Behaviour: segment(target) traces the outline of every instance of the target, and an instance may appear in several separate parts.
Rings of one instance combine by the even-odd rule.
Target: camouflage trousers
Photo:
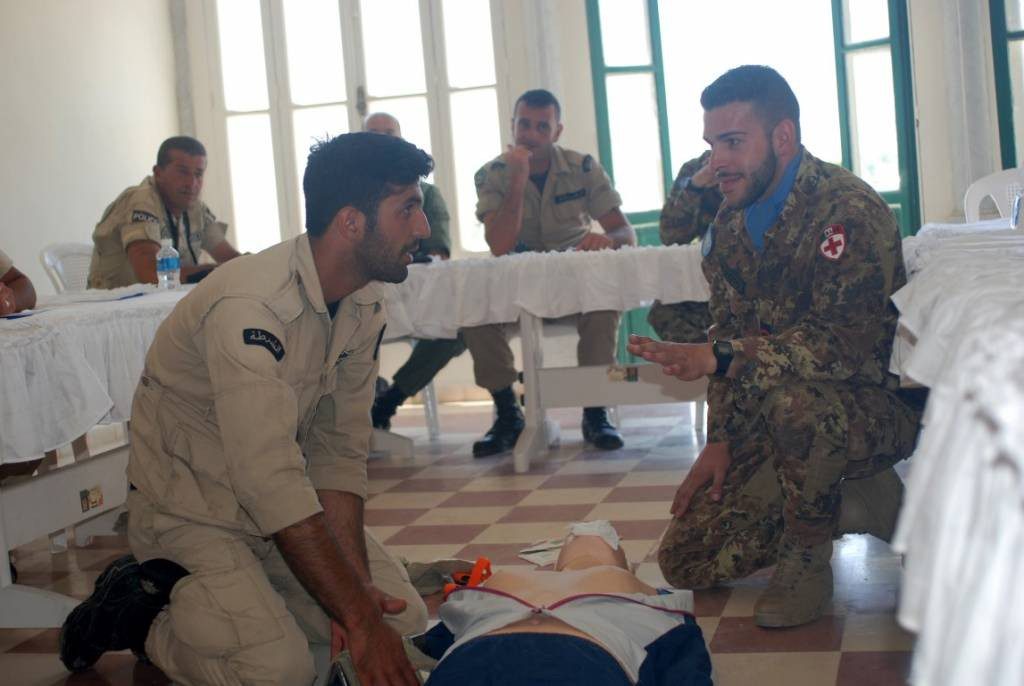
[[[743,437],[730,445],[732,462],[724,483],[721,501],[711,501],[706,488],[695,495],[683,517],[672,520],[659,546],[658,559],[662,573],[673,586],[685,588],[706,588],[723,581],[741,578],[776,562],[778,546],[782,533],[808,547],[832,539],[839,513],[841,480],[869,477],[910,456],[919,430],[922,402],[880,388],[829,382],[779,385],[766,395]]]
[[[662,340],[683,343],[703,343],[708,341],[708,330],[712,322],[707,302],[684,302],[667,304],[656,300],[648,314],[647,321]]]

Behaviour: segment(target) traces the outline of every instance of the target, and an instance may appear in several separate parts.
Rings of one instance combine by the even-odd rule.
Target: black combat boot
[[[398,407],[402,405],[408,396],[395,385],[391,385],[386,391],[381,394],[377,395],[371,411],[372,422],[375,429],[390,430],[391,426],[391,419],[396,412]]]
[[[494,455],[512,450],[525,425],[524,417],[518,405],[511,387],[507,387],[492,393],[497,413],[497,417],[493,425],[483,438],[473,444],[473,457],[482,457]]]
[[[175,583],[189,572],[172,561],[158,559],[139,564],[133,556],[127,555],[116,559],[97,579],[93,593],[70,613],[62,626],[59,638],[60,659],[69,671],[78,672],[88,669],[107,651],[130,649],[141,658],[145,658],[144,645],[152,622],[169,601],[170,593]]]
[[[602,407],[588,407],[583,410],[582,432],[584,440],[592,444],[600,450],[615,450],[623,447],[624,443],[620,434],[608,419],[606,408]]]

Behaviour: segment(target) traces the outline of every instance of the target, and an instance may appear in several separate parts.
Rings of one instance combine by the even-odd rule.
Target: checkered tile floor
[[[625,540],[624,547],[642,579],[654,585],[664,584],[652,553],[667,522],[668,507],[675,489],[700,449],[687,404],[623,408],[619,419],[627,448],[609,453],[587,451],[579,436],[579,410],[561,410],[550,413],[562,427],[562,443],[524,475],[514,475],[510,456],[473,460],[469,446],[490,426],[490,407],[445,405],[441,411],[442,439],[434,444],[428,440],[420,408],[402,408],[394,428],[416,439],[416,456],[410,460],[385,457],[371,457],[367,524],[391,550],[411,560],[486,555],[497,565],[525,565],[515,554],[532,541],[562,535],[567,522],[595,518],[610,519]],[[904,685],[914,639],[894,622],[901,561],[885,544],[867,536],[848,536],[837,543],[833,562],[836,587],[832,613],[812,625],[788,630],[762,630],[752,623],[752,606],[769,575],[763,572],[727,587],[695,594],[698,619],[712,654],[716,685],[803,686]],[[153,667],[139,664],[127,653],[105,655],[94,672],[68,677],[56,657],[56,630],[0,630],[0,670],[5,684],[167,684],[167,679]],[[15,552],[22,583],[83,597],[91,591],[92,582],[106,564],[125,550],[125,540],[111,536],[65,553],[50,554],[43,540]]]

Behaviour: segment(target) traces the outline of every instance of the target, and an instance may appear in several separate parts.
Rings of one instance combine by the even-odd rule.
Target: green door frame
[[[1018,132],[1014,132],[1013,109],[1013,88],[1011,79],[1009,59],[1009,43],[1016,41],[1024,41],[1024,30],[1010,31],[1007,22],[1005,7],[1005,0],[989,0],[998,122],[1000,141],[1001,161],[1004,169],[1015,168],[1018,163],[1016,156],[1016,136]]]

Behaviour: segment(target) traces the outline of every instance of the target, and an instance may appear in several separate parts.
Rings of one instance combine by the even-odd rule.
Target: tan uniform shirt
[[[5,253],[0,249],[0,279],[10,270],[13,265],[11,258]]]
[[[314,489],[337,490],[366,496],[366,462],[371,432],[370,413],[378,367],[377,354],[385,323],[381,291],[373,283],[343,299],[332,321],[324,301],[306,234],[259,253],[235,259],[218,268],[181,301],[161,326],[148,353],[144,373],[133,403],[129,480],[162,512],[188,520],[265,537],[322,510]]]
[[[139,185],[126,189],[108,206],[93,233],[94,248],[88,279],[88,287],[108,289],[130,285],[138,282],[127,255],[127,246],[134,241],[145,240],[159,242],[161,238],[173,238],[175,234],[169,224],[168,214],[151,176],[147,176]],[[195,266],[202,250],[210,251],[225,240],[227,225],[217,219],[205,204],[199,201],[187,212],[189,229],[187,237],[183,219],[179,224],[175,246],[179,253],[181,266]]]
[[[531,251],[563,250],[575,246],[589,232],[591,218],[598,219],[621,205],[621,199],[604,170],[592,156],[561,148],[555,145],[552,160],[542,194],[532,181],[528,181],[525,189],[522,225],[518,240],[522,247]],[[482,222],[485,215],[500,208],[508,188],[508,169],[503,157],[499,156],[480,168],[475,176],[478,199],[476,210],[477,218]]]

